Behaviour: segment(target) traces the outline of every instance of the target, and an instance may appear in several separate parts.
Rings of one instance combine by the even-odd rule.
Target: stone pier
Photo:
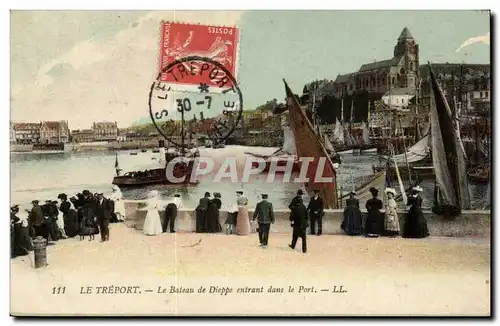
[[[432,236],[461,237],[471,237],[490,238],[491,232],[491,211],[487,210],[477,210],[463,211],[461,215],[457,217],[452,221],[447,221],[443,217],[426,210],[424,214],[428,222],[429,230]],[[126,200],[125,203],[127,219],[126,224],[133,226],[138,230],[142,230],[146,214],[146,211],[137,210],[145,206],[145,201],[136,201]],[[323,218],[323,234],[342,234],[340,227],[344,210],[338,209],[333,210],[325,210],[325,215]],[[176,224],[176,230],[184,232],[193,232],[195,229],[195,219],[196,217],[194,208],[181,208],[178,213]],[[278,233],[289,233],[291,230],[289,219],[290,210],[286,209],[275,209],[275,215],[276,223],[271,227],[271,232]],[[227,211],[220,210],[220,222],[223,227],[228,214]],[[400,225],[403,226],[404,218],[407,210],[400,210],[398,213],[400,220]],[[165,218],[165,211],[160,209],[159,213],[162,220]],[[252,218],[254,207],[249,207],[249,216]],[[365,219],[366,210],[361,210]]]

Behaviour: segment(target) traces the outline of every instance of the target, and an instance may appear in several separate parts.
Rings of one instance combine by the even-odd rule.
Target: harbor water
[[[69,197],[87,188],[92,192],[103,192],[105,196],[111,194],[111,183],[115,173],[115,151],[89,152],[54,154],[11,153],[11,204],[19,204],[23,209],[31,207],[30,202],[35,199],[42,201],[57,198],[58,193],[66,193]],[[268,156],[278,148],[234,146],[227,146],[220,149],[200,148],[200,156],[213,158],[215,162],[215,171],[205,176],[201,176],[199,184],[192,186],[170,185],[158,185],[132,189],[122,189],[124,199],[145,199],[149,190],[158,190],[166,202],[176,193],[180,193],[185,207],[195,207],[205,192],[220,192],[222,196],[223,206],[232,205],[235,201],[237,190],[242,190],[249,199],[249,205],[254,206],[260,199],[260,194],[267,193],[275,208],[286,208],[298,189],[303,189],[302,183],[282,182],[283,175],[276,175],[274,181],[268,183],[266,174],[251,176],[248,182],[241,182],[243,168],[247,157],[245,151]],[[372,165],[378,164],[378,156],[369,154],[359,155],[346,154],[342,156],[342,163],[337,175],[339,188],[348,191],[372,174]],[[140,169],[144,170],[156,163],[159,158],[159,153],[140,152],[136,155],[130,155],[130,151],[121,151],[117,153],[120,167],[124,172]],[[235,159],[237,168],[238,182],[233,182],[228,178],[222,178],[220,182],[212,181],[218,169],[228,158]],[[474,204],[473,208],[483,208],[488,187],[482,185],[470,185],[470,194]],[[423,207],[431,207],[434,188],[434,180],[425,180],[421,184],[423,190]],[[359,204],[364,207],[365,202]]]

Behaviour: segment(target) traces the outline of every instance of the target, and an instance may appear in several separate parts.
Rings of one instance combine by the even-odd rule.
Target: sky
[[[316,79],[335,79],[337,75],[357,71],[362,64],[391,58],[398,37],[404,27],[408,27],[420,48],[420,62],[455,62],[490,63],[490,46],[480,42],[473,44],[458,52],[457,48],[469,38],[483,35],[490,31],[490,17],[487,11],[380,11],[125,11],[11,11],[10,61],[11,65],[11,121],[37,122],[43,120],[68,120],[70,129],[89,128],[94,121],[117,121],[120,127],[126,127],[135,122],[147,120],[149,88],[157,73],[160,30],[160,21],[165,20],[240,27],[241,37],[239,52],[238,82],[243,93],[244,109],[252,109],[274,98],[282,100],[284,96],[283,77],[295,93],[301,93],[304,84]]]

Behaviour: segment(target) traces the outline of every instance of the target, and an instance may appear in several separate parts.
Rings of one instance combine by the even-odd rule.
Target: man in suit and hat
[[[33,206],[29,214],[28,220],[30,228],[34,236],[33,237],[41,236],[47,240],[48,240],[48,230],[45,221],[44,214],[40,205],[39,204],[39,200],[33,200],[32,203]]]
[[[324,206],[322,198],[319,195],[319,190],[314,190],[314,195],[311,199],[307,207],[309,213],[310,223],[310,231],[312,235],[316,234],[315,229],[317,223],[318,225],[318,230],[317,234],[319,237],[322,233],[322,218],[324,214]]]
[[[46,200],[44,205],[41,207],[44,215],[46,228],[48,233],[50,237],[50,241],[57,241],[59,238],[57,234],[57,225],[56,221],[57,217],[57,206],[54,205],[52,200]]]
[[[293,227],[292,243],[288,246],[294,250],[296,244],[299,237],[302,239],[302,249],[303,253],[306,253],[307,249],[306,234],[306,230],[308,226],[308,221],[307,210],[303,202],[301,195],[303,190],[299,190],[296,197],[292,201],[289,206],[291,210],[290,218],[292,229]]]
[[[109,223],[111,218],[111,214],[112,208],[109,200],[103,197],[103,193],[97,193],[95,207],[95,212],[100,231],[101,237],[101,242],[109,241]]]
[[[275,221],[273,207],[272,203],[267,201],[269,195],[265,194],[262,194],[262,200],[256,206],[253,216],[253,221],[257,220],[259,225],[258,229],[259,241],[262,248],[267,248],[268,242],[269,233],[271,224],[274,224]]]
[[[294,197],[289,205],[289,209],[292,209],[292,204],[298,199],[302,200],[303,194],[303,190],[301,189],[300,188],[297,192],[295,197]]]
[[[210,201],[210,196],[211,196],[210,192],[205,192],[204,197],[200,198],[199,203],[196,209],[196,228],[195,226],[196,233],[205,233],[207,230],[207,225],[206,221],[207,213]]]
[[[175,233],[175,221],[178,213],[178,209],[180,208],[182,203],[180,198],[180,194],[175,194],[173,200],[169,203],[167,205],[165,209],[165,221],[162,226],[163,228],[163,232],[167,232],[168,226],[170,226],[170,233]]]

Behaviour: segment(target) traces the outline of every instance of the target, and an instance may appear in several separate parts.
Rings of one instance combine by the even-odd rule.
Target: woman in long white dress
[[[391,188],[386,188],[385,193],[387,194],[387,198],[385,210],[385,225],[386,235],[393,237],[395,237],[399,234],[400,230],[400,226],[398,217],[397,212],[397,205],[394,199],[396,193],[395,189]]]
[[[149,192],[147,201],[146,206],[143,210],[147,211],[143,229],[143,233],[147,235],[157,235],[162,234],[163,230],[159,213],[160,204],[158,198],[159,193],[154,190]]]
[[[118,186],[114,185],[112,187],[113,192],[110,197],[110,198],[114,203],[114,212],[118,221],[124,221],[126,217],[125,206],[123,200],[123,196],[121,191]]]
[[[58,214],[56,222],[56,224],[61,234],[64,239],[68,238],[67,234],[66,236],[65,227],[63,213],[60,209],[57,209]],[[62,203],[62,200],[61,201]]]

